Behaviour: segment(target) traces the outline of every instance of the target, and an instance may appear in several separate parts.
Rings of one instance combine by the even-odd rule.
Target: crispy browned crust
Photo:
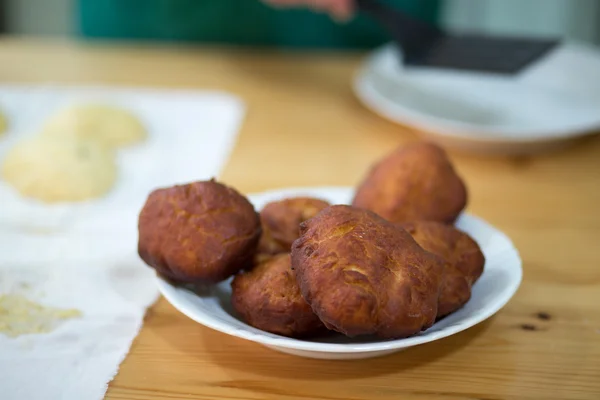
[[[422,249],[405,230],[387,221],[370,211],[347,206],[337,205],[325,209],[315,217],[301,224],[301,236],[292,245],[292,263],[303,296],[327,327],[350,336],[374,334],[384,338],[400,338],[415,334],[431,326],[435,320],[443,270],[443,261],[438,257]]]
[[[176,282],[187,283],[215,283],[225,279],[251,263],[261,234],[260,220],[251,203],[243,196],[233,189],[212,180],[156,190],[150,194],[140,214],[138,226],[139,232],[138,253],[143,260],[160,274]]]
[[[269,256],[289,252],[289,248],[286,249],[286,247],[274,239],[271,230],[265,222],[263,217],[261,215],[262,234],[258,246],[257,256],[257,260]]]
[[[456,173],[445,152],[438,146],[428,143],[418,143],[398,149],[375,165],[358,188],[353,202],[354,206],[371,210],[391,222],[400,223],[423,220],[437,221],[447,223],[453,223],[467,203],[467,192],[464,183]]]
[[[479,278],[483,272],[485,262],[485,258],[478,244],[467,234],[451,226],[439,223],[422,221],[402,225],[413,237],[422,248],[439,256],[445,260],[445,269],[440,296],[438,300],[438,319],[457,310],[465,304],[471,297],[471,287]]]
[[[303,298],[290,265],[290,254],[279,254],[272,257],[255,267],[252,271],[238,274],[232,282],[232,293],[231,300],[234,308],[248,324],[262,330],[286,336],[295,337],[307,336],[324,330],[324,326]]]
[[[306,220],[312,218],[323,209],[329,206],[328,202],[319,199],[306,197],[296,197],[272,202],[265,205],[260,214],[263,228],[263,234],[260,241],[258,253],[263,254],[269,254],[288,253],[294,240],[298,239],[299,233],[299,225]]]

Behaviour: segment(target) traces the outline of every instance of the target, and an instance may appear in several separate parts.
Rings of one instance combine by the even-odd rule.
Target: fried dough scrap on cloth
[[[261,233],[260,219],[252,204],[243,196],[233,189],[215,181],[210,180],[156,190],[150,194],[140,214],[138,226],[139,232],[138,252],[141,258],[161,275],[176,282],[183,283],[215,283],[226,279],[251,263],[254,256]]]
[[[479,278],[483,272],[485,262],[485,258],[478,244],[467,234],[451,226],[439,223],[422,221],[402,225],[422,248],[437,255],[445,261],[445,270],[440,295],[438,301],[438,319],[459,309],[470,299],[472,286]]]
[[[464,208],[467,201],[467,193],[465,185],[454,169],[444,150],[434,144],[426,143],[418,143],[399,148],[378,163],[374,165],[358,188],[352,204],[357,207],[371,210],[391,222],[400,223],[423,220],[429,220],[447,223],[452,223]]]
[[[232,282],[232,293],[231,300],[234,308],[248,324],[265,331],[291,337],[301,337],[313,334],[325,329],[322,323],[302,296],[290,264],[290,254],[279,254],[258,265],[251,271],[238,274]]]
[[[261,220],[263,228],[263,234],[260,240],[258,254],[270,254],[287,253],[290,251],[292,244],[299,236],[299,224],[313,217],[323,209],[329,206],[329,203],[321,199],[306,197],[295,197],[271,202],[265,205],[260,213]]]
[[[342,205],[336,205],[325,209],[315,217],[301,224],[301,236],[292,245],[292,264],[303,296],[327,327],[349,336],[373,334],[383,338],[401,338],[415,334],[429,327],[434,323],[437,313],[437,303],[442,280],[443,262],[440,258],[422,249],[404,229],[387,221],[370,211]]]

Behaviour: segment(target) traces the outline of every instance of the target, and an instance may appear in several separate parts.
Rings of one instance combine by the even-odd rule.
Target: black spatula
[[[404,63],[408,65],[423,66],[503,74],[513,74],[517,73],[533,62],[546,55],[560,43],[558,39],[541,39],[502,37],[473,34],[450,34],[432,25],[415,19],[404,13],[377,0],[355,0],[359,11],[370,16],[388,30],[392,37],[401,46],[404,57]]]

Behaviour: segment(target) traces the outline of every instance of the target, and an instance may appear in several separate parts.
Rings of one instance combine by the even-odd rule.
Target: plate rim
[[[518,251],[508,236],[481,218],[465,213],[464,217],[474,220],[488,228],[494,230],[512,245],[517,260],[516,271],[516,276],[511,285],[507,286],[498,300],[483,312],[468,318],[466,323],[460,323],[451,325],[427,336],[417,335],[406,338],[366,343],[347,344],[314,342],[271,334],[260,330],[244,323],[248,327],[243,330],[219,321],[210,319],[206,320],[198,317],[197,313],[189,312],[186,304],[173,294],[182,289],[175,287],[156,275],[158,289],[168,302],[180,312],[192,320],[216,331],[232,336],[269,346],[287,348],[304,351],[324,353],[367,353],[406,348],[435,341],[455,334],[470,328],[488,319],[504,307],[514,296],[521,284],[523,275],[522,266],[522,260]],[[352,193],[355,188],[344,186],[314,186],[312,187],[296,187],[277,189],[248,194],[247,198],[297,195],[303,193],[312,193],[316,196],[323,191],[336,191],[347,195]]]

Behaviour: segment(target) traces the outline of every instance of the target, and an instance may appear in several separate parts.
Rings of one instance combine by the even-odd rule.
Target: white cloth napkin
[[[126,210],[130,213],[139,211],[149,191],[157,187],[210,178],[218,174],[226,161],[233,146],[244,114],[244,104],[236,97],[221,92],[199,91],[179,91],[93,87],[86,88],[7,86],[0,85],[0,108],[7,114],[10,130],[0,137],[0,159],[17,142],[38,132],[46,119],[58,110],[73,104],[106,103],[129,110],[141,119],[148,132],[148,138],[145,142],[119,150],[116,157],[119,169],[116,185],[107,196],[89,202],[51,205],[20,196],[11,186],[0,180],[0,227],[36,233],[70,230],[73,224],[91,223],[92,229],[97,229],[96,223],[107,224],[107,216],[112,230],[111,216]]]
[[[147,143],[121,152],[119,161],[122,174],[116,188],[108,197],[82,205],[71,204],[52,206],[21,198],[7,185],[0,181],[0,294],[17,294],[48,307],[81,310],[81,317],[60,321],[52,333],[30,334],[12,338],[0,333],[0,399],[5,400],[96,400],[104,397],[108,384],[116,374],[143,322],[145,311],[158,297],[153,272],[137,258],[137,215],[149,190],[155,187],[217,176],[228,157],[244,114],[243,104],[233,96],[208,92],[163,92],[97,88],[79,89],[52,88],[39,92],[31,88],[0,87],[0,103],[8,104],[14,99],[44,108],[58,101],[105,98],[135,109],[150,129],[150,137]],[[9,132],[11,142],[29,130]],[[0,140],[0,152],[10,146]],[[4,109],[19,110],[13,103]]]
[[[13,338],[0,334],[0,398],[7,400],[66,399],[103,399],[108,383],[112,380],[141,326],[146,308],[156,300],[158,295],[151,270],[140,263],[131,250],[135,243],[134,230],[128,229],[111,238],[83,236],[37,237],[0,231],[0,242],[3,248],[0,265],[0,293],[19,294],[45,306],[81,310],[81,317],[58,322],[57,328],[49,333],[25,335]]]

